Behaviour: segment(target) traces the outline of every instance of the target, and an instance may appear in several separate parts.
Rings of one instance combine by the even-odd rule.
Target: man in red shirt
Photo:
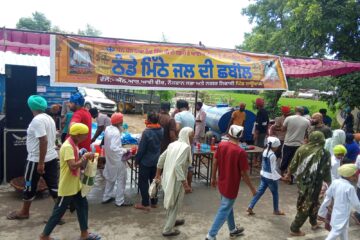
[[[206,240],[215,240],[218,232],[224,223],[227,221],[230,234],[230,239],[239,236],[243,233],[244,229],[243,227],[236,227],[234,219],[233,206],[237,197],[241,178],[243,179],[251,191],[254,196],[256,194],[256,190],[252,184],[247,173],[249,168],[247,154],[239,145],[239,140],[241,137],[244,129],[242,126],[232,125],[229,129],[228,133],[229,141],[223,142],[220,143],[216,152],[213,164],[212,177],[211,183],[213,187],[218,186],[221,197],[221,203],[211,228],[207,235]],[[218,181],[216,174],[218,170]]]
[[[91,143],[91,139],[92,119],[91,115],[88,110],[88,109],[84,108],[84,105],[85,99],[79,92],[74,94],[70,97],[69,106],[70,110],[74,112],[70,124],[70,126],[75,123],[82,123],[86,125],[89,129],[89,131],[87,139],[79,144],[79,149],[84,148],[88,151],[90,152],[91,150],[91,146],[90,148]]]

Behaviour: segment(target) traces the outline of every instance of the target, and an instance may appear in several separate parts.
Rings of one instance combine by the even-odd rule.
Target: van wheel
[[[88,103],[86,103],[85,106],[86,109],[90,110],[91,109],[91,105]]]

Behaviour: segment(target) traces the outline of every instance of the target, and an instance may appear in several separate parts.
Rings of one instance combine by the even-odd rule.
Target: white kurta
[[[332,212],[330,226],[331,224],[332,229],[327,239],[335,239],[340,236],[344,238],[345,235],[344,231],[348,231],[350,212],[351,214],[352,207],[359,211],[360,211],[360,202],[357,197],[355,189],[349,181],[345,179],[341,178],[333,181],[330,186],[326,193],[326,197],[319,210],[318,215],[321,217],[325,218],[327,213],[327,208],[331,203],[332,199],[334,199],[333,211]]]
[[[331,161],[331,177],[333,182],[335,179],[339,179],[340,177],[340,175],[338,173],[338,169],[340,166],[341,160],[337,159],[334,154],[333,156],[332,154]]]
[[[117,127],[113,126],[108,126],[105,130],[105,139],[104,146],[105,152],[106,162],[103,174],[106,180],[106,185],[104,194],[103,201],[106,201],[114,196],[113,191],[116,186],[115,203],[119,205],[123,204],[124,200],[124,194],[126,183],[127,168],[126,161],[122,161],[122,157],[128,150],[122,147],[121,138],[121,132]]]

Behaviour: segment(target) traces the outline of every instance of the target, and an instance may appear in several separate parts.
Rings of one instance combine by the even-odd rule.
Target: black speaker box
[[[19,129],[14,130],[12,129],[4,129],[4,149],[5,171],[6,177],[5,181],[8,182],[14,178],[20,177],[24,175],[24,170],[27,157],[27,152],[26,143],[27,133],[26,129],[21,130]]]
[[[35,95],[37,92],[37,68],[35,67],[15,65],[5,65],[5,73],[6,77],[5,82],[5,102],[6,124],[6,128],[13,129],[26,129],[31,121],[33,116],[30,110],[27,105],[27,100],[30,95]]]

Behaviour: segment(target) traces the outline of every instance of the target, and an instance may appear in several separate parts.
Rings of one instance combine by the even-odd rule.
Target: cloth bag
[[[151,199],[157,198],[156,197],[158,192],[160,188],[160,183],[157,183],[157,182],[154,178],[149,188],[148,192]]]
[[[82,186],[81,193],[82,197],[85,197],[91,190],[94,184],[97,168],[99,154],[97,153],[96,152],[93,160],[89,160],[87,163],[82,180]]]

